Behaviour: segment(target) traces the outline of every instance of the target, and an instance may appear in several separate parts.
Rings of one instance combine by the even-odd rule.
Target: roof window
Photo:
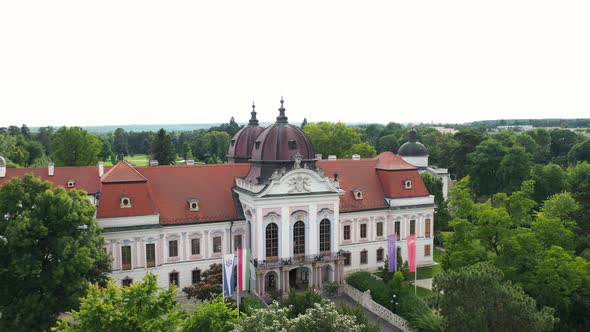
[[[260,148],[261,142],[262,141],[256,141],[255,144],[255,148],[258,149]]]
[[[125,196],[121,196],[120,207],[123,208],[131,208],[131,200],[129,196],[123,195]]]
[[[189,211],[195,212],[199,211],[198,199],[191,199],[189,200],[188,201],[189,207]]]
[[[355,200],[363,200],[363,194],[361,190],[357,189],[353,189],[351,190],[354,196]]]
[[[288,140],[288,148],[292,150],[297,149],[297,145],[296,141],[291,139],[292,140]]]
[[[412,181],[410,179],[406,179],[405,181],[404,179],[404,188],[407,190],[411,190],[412,188]]]

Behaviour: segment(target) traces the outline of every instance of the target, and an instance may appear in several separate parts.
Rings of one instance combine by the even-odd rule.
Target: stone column
[[[309,244],[306,245],[309,251],[305,254],[310,255],[319,254],[319,250],[318,246],[319,240],[318,228],[317,211],[317,204],[310,204],[308,211],[308,222],[309,232],[308,237],[306,240]]]
[[[333,209],[333,214],[332,229],[331,227],[332,232],[331,237],[332,235],[331,244],[331,251],[333,252],[337,252],[341,249],[339,248],[340,240],[340,229],[339,208],[339,203],[335,203]]]

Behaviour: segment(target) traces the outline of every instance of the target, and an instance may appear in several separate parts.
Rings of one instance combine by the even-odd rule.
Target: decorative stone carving
[[[298,175],[293,177],[288,181],[289,189],[288,193],[295,193],[310,192],[311,190],[311,181],[308,176]]]
[[[316,173],[320,175],[320,177],[324,178],[325,177],[326,177],[325,173],[323,169],[319,167],[316,167],[315,172],[316,170]]]

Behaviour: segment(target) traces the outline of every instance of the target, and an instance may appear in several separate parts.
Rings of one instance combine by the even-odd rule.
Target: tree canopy
[[[91,134],[79,127],[62,127],[55,132],[51,137],[51,147],[53,160],[57,166],[78,166],[95,165],[98,161],[98,156],[102,148],[102,144],[98,137]]]
[[[106,282],[104,273],[110,270],[110,258],[102,249],[103,242],[98,225],[94,219],[95,209],[83,191],[73,190],[67,192],[60,187],[51,191],[51,184],[40,180],[29,174],[21,178],[16,177],[5,183],[0,189],[0,215],[5,217],[0,219],[0,233],[6,239],[0,245],[0,330],[11,331],[25,331],[46,329],[52,324],[58,313],[77,306],[79,297],[83,295],[89,282]]]

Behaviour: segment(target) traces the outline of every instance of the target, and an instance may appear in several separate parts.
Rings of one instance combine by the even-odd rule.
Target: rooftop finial
[[[285,114],[284,101],[283,96],[281,96],[281,101],[280,99],[281,106],[279,109],[280,114],[279,115],[277,118],[277,123],[288,123],[288,119]]]
[[[417,131],[414,126],[413,126],[411,130],[409,132],[409,142],[416,142],[417,140]]]
[[[259,124],[259,122],[256,117],[255,105],[254,100],[252,104],[251,118],[249,121],[249,126],[258,126]]]

